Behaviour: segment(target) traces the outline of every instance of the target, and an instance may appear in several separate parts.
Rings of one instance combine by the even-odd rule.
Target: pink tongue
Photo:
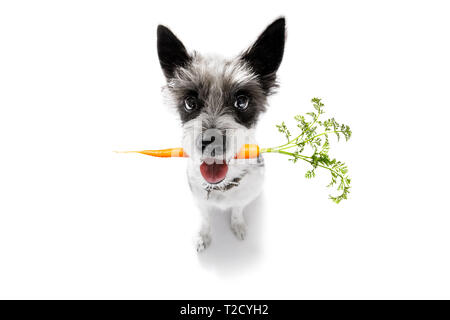
[[[227,173],[228,169],[228,165],[224,163],[222,164],[216,164],[214,163],[209,165],[204,162],[200,165],[200,170],[202,175],[207,182],[212,183],[217,183],[223,180],[225,177]]]

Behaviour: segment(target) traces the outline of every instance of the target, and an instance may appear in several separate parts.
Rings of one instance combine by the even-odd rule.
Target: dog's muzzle
[[[200,171],[204,179],[211,184],[216,184],[220,182],[225,178],[228,171],[228,167],[225,156],[226,154],[226,135],[221,131],[217,129],[208,129],[203,132],[203,134],[198,137],[196,142],[196,146],[199,151],[201,150],[202,158],[202,162],[200,166]]]
[[[196,146],[198,151],[200,151],[202,155],[202,159],[213,159],[217,161],[222,159],[225,160],[226,148],[226,135],[221,131],[217,129],[209,129],[204,131],[201,135],[199,135],[196,141]]]

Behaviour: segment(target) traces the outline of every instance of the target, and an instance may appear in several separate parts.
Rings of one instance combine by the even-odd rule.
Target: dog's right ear
[[[185,65],[190,62],[191,58],[187,52],[182,42],[165,26],[159,25],[157,29],[157,47],[159,60],[163,71],[165,75],[168,79],[172,78],[177,67],[181,67]]]

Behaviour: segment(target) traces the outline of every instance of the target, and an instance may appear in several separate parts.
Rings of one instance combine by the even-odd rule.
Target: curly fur
[[[158,54],[167,82],[163,90],[166,99],[178,112],[183,127],[183,148],[189,155],[187,174],[190,187],[204,217],[197,241],[197,248],[200,252],[210,244],[211,238],[208,215],[211,207],[217,207],[223,209],[231,209],[231,226],[233,231],[240,239],[244,239],[246,227],[243,212],[244,207],[259,195],[261,190],[264,174],[264,163],[262,158],[240,161],[232,159],[243,143],[255,143],[254,130],[260,114],[267,109],[267,98],[277,88],[276,73],[282,59],[285,37],[285,19],[280,18],[268,26],[249,49],[229,60],[216,55],[202,55],[196,52],[189,53],[179,39],[167,28],[162,26],[158,26]],[[217,161],[225,161],[228,165],[228,171],[225,178],[217,183],[209,183],[203,177],[200,171],[200,164],[206,160]],[[215,133],[217,140],[222,139],[220,151],[208,155],[202,146],[206,136],[212,129]],[[239,94],[248,97],[248,107],[243,111],[235,106],[236,98]],[[188,109],[185,104],[188,96],[196,100],[196,107]]]

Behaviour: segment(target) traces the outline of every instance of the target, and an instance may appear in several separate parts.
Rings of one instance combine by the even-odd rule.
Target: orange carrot
[[[188,155],[184,152],[183,148],[168,148],[170,149],[156,150],[130,151],[124,151],[118,153],[138,153],[151,156],[158,157],[188,157]],[[242,159],[257,158],[260,153],[260,149],[258,145],[254,144],[245,144],[236,155],[234,159]]]
[[[236,154],[235,158],[238,159],[243,159],[256,158],[258,157],[260,153],[260,149],[258,145],[254,144],[246,144],[244,145],[243,145],[239,152]]]
[[[170,157],[187,157],[187,155],[184,151],[183,148],[168,148],[170,149],[154,150],[133,151],[124,151],[120,152],[120,151],[117,153],[138,153],[146,155],[148,155],[156,157],[165,157],[163,158]]]

